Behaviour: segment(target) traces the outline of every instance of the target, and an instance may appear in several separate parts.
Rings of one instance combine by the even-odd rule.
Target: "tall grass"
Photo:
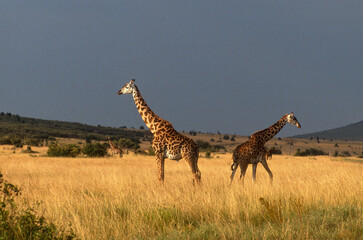
[[[258,166],[256,183],[252,184],[251,169],[247,171],[244,187],[236,178],[232,185],[229,185],[231,154],[225,154],[213,159],[200,158],[199,167],[202,173],[202,185],[193,187],[191,174],[185,162],[166,161],[164,185],[159,183],[156,176],[156,168],[153,157],[147,156],[126,155],[122,158],[62,158],[32,157],[25,155],[0,152],[0,169],[8,180],[22,187],[24,196],[33,201],[41,201],[43,214],[58,225],[71,223],[76,235],[84,239],[271,239],[357,239],[363,236],[362,224],[363,183],[362,175],[363,165],[358,163],[333,161],[328,157],[310,157],[274,156],[269,165],[274,174],[274,184],[270,185],[269,178],[262,166]]]

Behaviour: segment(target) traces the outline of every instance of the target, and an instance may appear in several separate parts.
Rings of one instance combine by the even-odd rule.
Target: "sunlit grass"
[[[158,239],[162,238],[175,239],[185,238],[190,239],[270,239],[314,239],[349,238],[356,239],[362,236],[362,211],[363,193],[362,164],[342,161],[332,161],[330,157],[310,157],[274,156],[268,163],[274,175],[274,182],[271,187],[268,175],[261,165],[258,166],[256,184],[252,183],[251,166],[247,171],[244,187],[240,182],[238,171],[233,183],[229,186],[231,155],[227,154],[209,159],[200,158],[199,167],[202,173],[202,185],[193,187],[191,174],[185,163],[166,160],[164,185],[160,184],[157,179],[154,158],[149,156],[126,155],[122,158],[64,158],[32,157],[28,155],[1,151],[0,156],[0,170],[9,181],[22,187],[24,196],[32,201],[41,201],[41,209],[46,216],[60,225],[67,226],[71,223],[77,235],[83,239],[128,239],[133,238],[150,239]]]

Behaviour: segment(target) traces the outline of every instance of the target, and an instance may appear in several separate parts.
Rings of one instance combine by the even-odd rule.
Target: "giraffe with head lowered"
[[[110,146],[111,152],[112,155],[117,154],[118,154],[121,159],[123,157],[123,153],[122,149],[115,145],[114,144],[111,139],[111,138],[107,136],[107,139]]]
[[[231,166],[232,173],[230,179],[231,184],[236,171],[239,165],[241,170],[241,177],[243,182],[248,165],[252,163],[253,171],[253,182],[256,178],[256,173],[257,165],[260,161],[268,173],[272,183],[273,178],[273,174],[270,170],[266,161],[266,152],[265,143],[271,139],[284,127],[286,123],[289,123],[296,126],[296,127],[301,128],[300,124],[296,118],[293,113],[284,115],[281,119],[271,126],[263,130],[258,131],[251,135],[250,139],[248,141],[237,146],[233,153],[233,163]]]
[[[164,180],[164,166],[165,158],[178,161],[183,158],[189,166],[193,176],[193,182],[200,182],[201,178],[201,173],[199,170],[197,163],[198,163],[199,149],[193,140],[177,132],[173,127],[171,123],[163,119],[155,114],[146,103],[141,94],[138,88],[135,84],[135,79],[132,79],[129,83],[125,84],[118,92],[119,95],[124,94],[132,94],[137,109],[141,117],[153,135],[152,147],[155,151],[158,175],[159,180],[163,182]]]

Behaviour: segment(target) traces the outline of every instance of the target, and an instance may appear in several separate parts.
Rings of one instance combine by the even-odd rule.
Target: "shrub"
[[[70,240],[75,238],[76,236],[71,228],[65,231],[59,230],[55,224],[46,220],[45,216],[39,216],[35,208],[28,205],[26,201],[23,201],[23,205],[18,206],[14,199],[21,195],[21,190],[17,186],[10,183],[3,179],[3,176],[0,171],[0,232],[1,234],[0,239],[41,239],[47,240],[68,239]]]
[[[273,154],[276,155],[281,155],[282,153],[283,152],[279,149],[274,147],[271,147],[269,151]]]
[[[102,144],[95,142],[97,143],[88,143],[83,147],[82,152],[86,155],[90,157],[104,157],[107,153],[107,148]]]
[[[140,144],[139,146],[140,141],[138,139],[134,139],[120,138],[118,141],[118,146],[122,148],[130,149],[135,151],[140,148]]]
[[[61,145],[57,143],[50,143],[48,147],[47,154],[48,156],[57,157],[61,156],[64,157],[75,157],[81,153],[81,149],[78,145],[72,144],[65,144]]]
[[[197,134],[197,132],[193,130],[189,131],[189,134],[192,136],[196,136]]]
[[[19,147],[19,148],[23,147],[23,144],[21,138],[13,136],[5,136],[1,138],[0,139],[0,145],[14,145],[15,147]]]
[[[32,146],[40,146],[43,140],[39,138],[27,138],[24,140],[24,144]]]
[[[348,157],[352,155],[348,152],[350,151],[345,151],[340,154],[342,157]]]
[[[228,135],[224,135],[223,138],[224,140],[228,140],[229,138],[229,136]]]
[[[300,151],[300,149],[297,149],[297,152],[293,155],[296,156],[313,156],[324,155],[328,155],[328,154],[324,152],[321,150],[320,150],[313,148],[309,148],[304,151]]]
[[[199,148],[200,151],[203,152],[208,152],[206,151],[213,152],[217,152],[221,150],[222,148],[222,150],[226,150],[226,148],[222,145],[212,145],[205,141],[199,140],[197,140],[196,143]]]

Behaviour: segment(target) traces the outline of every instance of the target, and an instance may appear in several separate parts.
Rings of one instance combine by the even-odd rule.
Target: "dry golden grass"
[[[186,239],[259,239],[264,238],[285,239],[362,238],[363,164],[346,161],[334,161],[329,157],[294,157],[285,155],[273,157],[269,164],[274,176],[274,185],[270,185],[268,175],[260,164],[257,170],[257,182],[252,184],[251,167],[247,171],[244,187],[236,176],[233,185],[229,185],[231,154],[219,155],[211,159],[200,158],[199,167],[202,173],[202,186],[193,186],[191,173],[184,161],[177,162],[166,160],[164,185],[158,184],[154,157],[148,156],[126,155],[122,158],[53,158],[40,156],[32,157],[27,154],[13,153],[7,149],[1,149],[0,154],[0,170],[6,179],[22,188],[24,196],[32,202],[41,201],[40,209],[43,214],[58,225],[66,227],[70,222],[80,239],[131,239],[136,238],[147,239],[151,238]],[[45,149],[33,149],[44,153]]]

